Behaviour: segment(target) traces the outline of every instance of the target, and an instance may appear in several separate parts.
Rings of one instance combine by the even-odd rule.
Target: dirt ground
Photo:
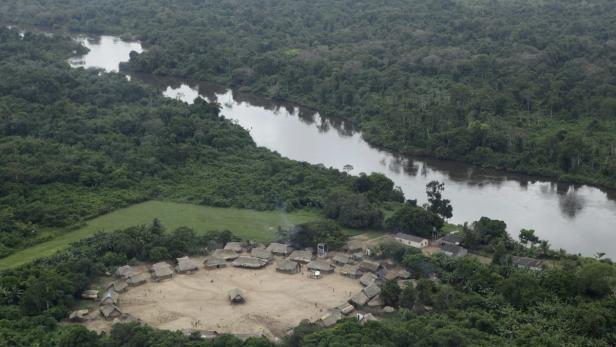
[[[247,334],[262,334],[269,337],[280,337],[305,319],[314,321],[326,314],[328,310],[345,302],[362,288],[357,280],[345,277],[337,273],[329,274],[318,280],[308,278],[308,272],[293,274],[276,273],[274,262],[263,269],[258,270],[242,269],[229,266],[223,269],[207,270],[203,268],[191,275],[176,274],[173,279],[158,283],[152,282],[130,289],[120,296],[119,309],[157,328],[172,330],[189,330],[216,331],[220,333]],[[232,305],[229,301],[227,294],[232,288],[240,288],[245,293],[246,303]],[[87,325],[94,330],[104,330],[108,323],[99,319],[91,322]]]

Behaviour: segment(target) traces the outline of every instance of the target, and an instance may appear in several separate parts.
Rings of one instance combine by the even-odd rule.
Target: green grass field
[[[154,218],[158,218],[169,231],[181,226],[186,226],[192,228],[198,233],[205,233],[206,231],[227,229],[243,239],[266,241],[273,239],[278,226],[285,227],[321,218],[316,212],[304,210],[292,213],[286,213],[279,211],[260,211],[232,208],[218,208],[179,203],[158,201],[150,201],[118,210],[102,216],[89,220],[85,226],[77,230],[63,234],[51,240],[20,251],[0,260],[0,270],[17,266],[42,257],[48,256],[64,248],[73,242],[91,235],[98,231],[110,231],[137,225],[149,224]]]

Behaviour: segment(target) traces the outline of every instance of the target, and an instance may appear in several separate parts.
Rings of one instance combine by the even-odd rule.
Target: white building
[[[396,241],[409,246],[417,248],[423,248],[428,246],[429,242],[427,239],[423,238],[413,235],[402,233],[397,233],[395,236]]]

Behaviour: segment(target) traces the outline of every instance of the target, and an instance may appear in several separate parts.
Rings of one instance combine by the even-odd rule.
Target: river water
[[[516,238],[521,228],[535,229],[538,236],[549,241],[553,248],[563,248],[570,252],[593,256],[597,251],[616,258],[616,190],[599,189],[594,187],[553,182],[549,180],[485,169],[455,162],[420,158],[402,158],[374,148],[364,141],[361,135],[346,124],[321,118],[315,111],[254,96],[207,83],[149,76],[134,76],[136,80],[158,87],[165,96],[191,103],[197,96],[220,103],[223,115],[249,130],[256,143],[289,158],[343,170],[346,164],[352,166],[351,174],[381,172],[400,186],[408,199],[418,199],[421,204],[426,201],[425,186],[431,179],[445,182],[445,197],[451,200],[454,208],[452,222],[459,223],[476,220],[483,216],[506,221],[511,236]],[[143,52],[139,42],[126,42],[112,36],[103,36],[96,39],[76,38],[91,50],[84,57],[75,57],[69,61],[73,67],[101,68],[107,71],[118,71],[119,62],[128,61],[130,50]]]

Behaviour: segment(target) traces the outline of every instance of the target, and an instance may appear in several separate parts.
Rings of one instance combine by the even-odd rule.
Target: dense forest
[[[323,115],[351,120],[371,143],[399,153],[425,155],[461,160],[485,166],[553,177],[564,180],[616,186],[616,42],[611,35],[616,29],[616,4],[610,0],[575,1],[491,0],[394,0],[366,1],[344,0],[294,1],[278,0],[241,1],[235,0],[177,1],[9,0],[0,4],[0,22],[90,33],[113,33],[141,39],[148,48],[146,53],[134,56],[127,68],[136,71],[217,81],[275,98],[286,99],[317,108]]]
[[[123,75],[71,69],[64,60],[75,50],[83,49],[67,38],[28,34],[21,39],[17,31],[1,28],[0,33],[0,169],[0,256],[5,256],[17,248],[53,235],[45,232],[48,228],[63,228],[75,226],[85,219],[140,201],[161,198],[213,206],[251,208],[259,210],[279,208],[289,210],[306,207],[322,207],[331,191],[360,195],[363,209],[340,222],[362,228],[369,225],[352,221],[363,213],[377,213],[373,204],[383,201],[403,201],[402,193],[394,188],[393,183],[383,175],[365,175],[353,177],[339,171],[288,160],[264,148],[257,148],[246,130],[220,116],[218,105],[200,101],[191,106],[165,98],[155,90],[127,81]]]

